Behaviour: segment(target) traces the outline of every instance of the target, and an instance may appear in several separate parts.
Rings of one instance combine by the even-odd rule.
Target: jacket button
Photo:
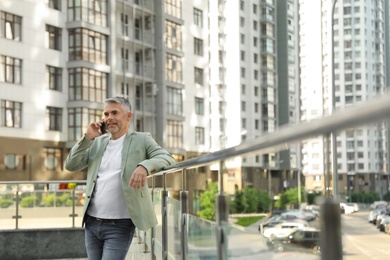
[[[92,198],[90,197],[92,196],[87,196],[88,199]]]

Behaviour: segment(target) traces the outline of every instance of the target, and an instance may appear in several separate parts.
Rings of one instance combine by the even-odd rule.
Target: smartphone
[[[103,121],[100,127],[100,132],[102,135],[106,133],[107,132],[106,129],[106,125],[104,121]]]

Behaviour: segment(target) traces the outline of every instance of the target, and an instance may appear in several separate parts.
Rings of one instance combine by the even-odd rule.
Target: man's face
[[[120,137],[128,131],[128,126],[130,121],[132,117],[132,113],[131,112],[127,112],[123,109],[121,105],[116,103],[107,103],[104,110],[103,115],[103,117],[107,127],[107,131],[111,133],[113,139],[116,139]]]

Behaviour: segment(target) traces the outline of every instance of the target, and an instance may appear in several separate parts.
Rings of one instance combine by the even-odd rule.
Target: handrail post
[[[220,161],[219,165],[218,182],[219,193],[217,194],[215,199],[216,215],[216,225],[217,259],[222,260],[227,259],[228,253],[227,249],[228,247],[227,235],[225,233],[223,227],[223,223],[228,221],[228,205],[227,198],[224,194],[223,185],[223,177],[224,161]]]
[[[186,170],[182,168],[182,189],[180,192],[180,224],[179,228],[180,234],[181,257],[182,260],[185,260],[187,255],[188,250],[187,249],[187,225],[186,216],[188,212],[188,192],[186,189]]]
[[[19,202],[21,199],[19,196],[19,186],[17,183],[16,188],[16,194],[15,199],[14,199],[16,204],[15,205],[16,209],[15,216],[11,217],[14,218],[15,218],[15,229],[18,229],[19,227],[19,221],[18,221],[21,216],[19,214]]]
[[[71,196],[72,204],[72,214],[68,215],[71,217],[72,217],[72,228],[75,228],[75,217],[79,215],[77,214],[76,213],[75,206],[77,198],[76,199],[75,192],[75,188],[73,188],[72,191],[72,198]]]
[[[168,254],[168,230],[167,211],[167,196],[168,194],[166,190],[166,175],[164,172],[163,177],[163,189],[161,192],[161,202],[162,222],[162,252],[163,254],[162,259],[167,260]]]
[[[321,206],[320,213],[321,230],[320,234],[321,252],[321,260],[327,260],[331,259],[334,260],[343,260],[342,243],[341,230],[341,226],[340,205],[337,199],[327,197],[324,201]]]
[[[154,259],[154,249],[155,233],[155,227],[152,227],[151,231],[150,244],[151,259]],[[151,197],[153,204],[154,207],[154,197],[155,181],[155,177],[153,174],[152,179],[152,192]]]

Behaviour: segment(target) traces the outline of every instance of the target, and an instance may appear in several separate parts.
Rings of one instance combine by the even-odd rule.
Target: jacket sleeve
[[[93,141],[88,139],[84,136],[80,141],[73,146],[68,155],[65,162],[65,168],[69,171],[78,171],[83,169],[87,167],[88,165],[88,149],[93,143]]]
[[[144,139],[147,158],[147,159],[142,161],[137,165],[141,165],[146,168],[149,174],[153,174],[163,169],[163,168],[173,164],[176,163],[175,159],[164,149],[160,147],[152,137],[150,133],[147,133]]]

